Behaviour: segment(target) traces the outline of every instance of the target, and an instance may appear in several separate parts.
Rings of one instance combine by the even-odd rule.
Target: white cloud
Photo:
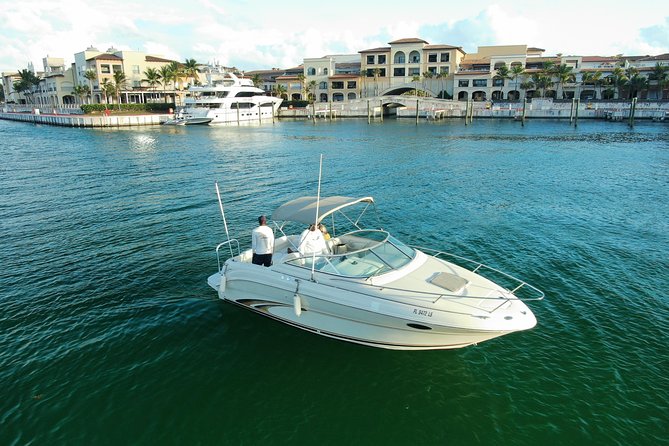
[[[361,50],[387,45],[388,41],[408,37],[420,37],[430,42],[461,46],[468,52],[476,51],[478,45],[525,44],[546,49],[546,54],[610,55],[615,54],[656,54],[669,52],[669,21],[666,14],[648,13],[659,10],[656,0],[636,0],[634,4],[612,6],[604,1],[565,0],[548,5],[529,0],[502,1],[470,0],[465,4],[447,4],[440,0],[425,0],[405,8],[373,2],[341,0],[336,8],[297,0],[283,0],[282,10],[248,0],[222,3],[218,0],[162,0],[158,2],[146,0],[62,0],[58,2],[43,0],[19,1],[0,0],[0,42],[3,48],[0,58],[0,71],[13,71],[33,62],[39,70],[43,56],[64,57],[67,61],[91,44],[103,51],[112,45],[120,49],[140,50],[178,60],[193,58],[202,62],[215,61],[245,69],[296,66],[305,58],[337,53],[356,53]]]

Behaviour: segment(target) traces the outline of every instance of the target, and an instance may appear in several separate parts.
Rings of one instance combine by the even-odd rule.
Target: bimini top
[[[291,221],[306,224],[314,223],[316,219],[317,197],[313,196],[308,196],[295,199],[284,204],[275,210],[272,214],[272,219],[276,221]],[[374,201],[372,197],[357,198],[340,196],[333,196],[331,197],[321,197],[318,204],[319,208],[319,214],[317,223],[329,215],[344,208],[360,203],[365,203],[372,204]]]

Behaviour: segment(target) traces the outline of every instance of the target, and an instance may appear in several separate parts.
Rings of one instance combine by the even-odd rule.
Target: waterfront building
[[[144,80],[146,70],[150,68],[159,70],[164,66],[171,64],[172,60],[139,52],[118,50],[112,47],[103,52],[94,47],[90,47],[85,50],[74,55],[75,79],[77,85],[87,85],[91,90],[93,103],[103,103],[106,97],[101,87],[105,81],[114,82],[114,72],[124,72],[126,81],[120,100],[125,103],[142,103],[154,101],[164,101],[164,96],[169,94],[165,87],[161,93],[149,87]],[[87,71],[93,71],[96,77],[90,80],[85,77]]]
[[[304,89],[304,98],[318,102],[340,102],[358,99],[360,95],[360,58],[358,54],[345,54],[343,55],[329,55],[318,58],[304,58],[303,63]]]
[[[400,94],[414,90],[420,90],[426,96],[449,98],[453,96],[453,76],[460,62],[466,54],[461,47],[440,44],[433,45],[422,39],[416,38],[406,38],[389,42],[390,46],[370,49],[360,51],[361,59],[361,71],[364,81],[362,92],[363,98],[385,94]]]
[[[74,83],[74,77],[72,68],[66,66],[63,58],[46,56],[42,59],[43,65],[43,71],[36,71],[31,63],[26,70],[32,72],[40,81],[28,92],[17,92],[14,88],[14,82],[21,80],[18,72],[2,73],[4,94],[7,103],[22,104],[29,104],[36,108],[47,106],[58,107],[76,104],[76,99],[73,93]]]
[[[498,100],[519,100],[526,96],[526,92],[520,87],[524,77],[530,76],[542,69],[545,63],[554,63],[557,59],[543,57],[544,50],[540,48],[528,47],[524,45],[507,45],[503,46],[479,46],[477,52],[466,54],[461,60],[454,76],[453,97],[458,100],[472,100],[477,101]],[[522,71],[523,75],[515,75],[509,74],[509,77],[501,77],[496,73],[503,67],[507,67],[510,73],[514,70]]]

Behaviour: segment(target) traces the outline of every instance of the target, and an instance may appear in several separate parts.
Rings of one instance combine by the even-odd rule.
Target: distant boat
[[[361,228],[361,217],[374,202],[373,197],[303,197],[287,202],[272,213],[276,236],[272,265],[268,267],[252,264],[252,249],[241,251],[237,239],[229,239],[217,246],[218,271],[208,278],[209,285],[217,291],[219,298],[292,326],[317,334],[341,340],[380,348],[405,350],[452,349],[471,345],[513,332],[530,329],[536,325],[536,318],[524,301],[543,299],[544,293],[521,280],[482,264],[451,254],[408,246],[384,230]],[[331,221],[332,238],[325,243],[327,247],[318,253],[299,253],[300,236],[287,230],[291,222],[297,223],[300,231],[305,225]],[[223,264],[220,256],[228,257]]]
[[[187,96],[184,101],[184,106],[179,112],[190,117],[191,120],[200,119],[209,119],[208,123],[212,125],[230,123],[253,122],[259,122],[263,120],[270,120],[277,115],[282,99],[270,96],[263,90],[254,86],[250,79],[241,79],[232,73],[227,73],[226,78],[211,85],[189,87]]]
[[[204,125],[209,124],[212,120],[212,118],[204,117],[195,117],[191,115],[186,113],[182,110],[175,114],[175,118],[164,122],[163,125]]]

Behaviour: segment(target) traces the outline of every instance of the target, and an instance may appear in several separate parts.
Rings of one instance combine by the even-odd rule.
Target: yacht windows
[[[249,109],[254,107],[255,105],[254,103],[244,102],[237,102],[231,104],[231,109]]]

